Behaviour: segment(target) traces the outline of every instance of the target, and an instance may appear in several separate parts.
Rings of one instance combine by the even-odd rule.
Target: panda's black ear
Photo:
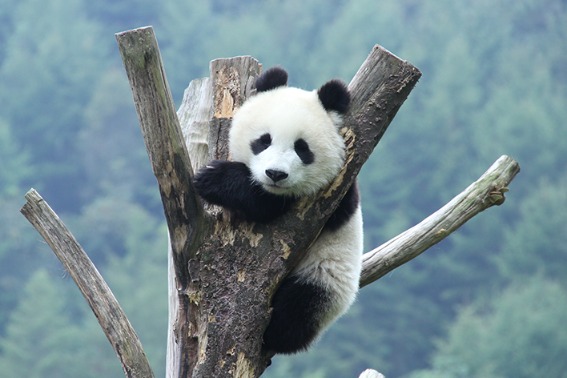
[[[257,78],[255,83],[257,92],[264,92],[278,87],[287,85],[288,74],[283,68],[279,67],[274,67],[267,70],[258,77]]]
[[[339,80],[331,80],[320,87],[317,93],[320,100],[326,111],[335,111],[342,114],[347,112],[350,102],[350,95],[347,87],[345,83]]]

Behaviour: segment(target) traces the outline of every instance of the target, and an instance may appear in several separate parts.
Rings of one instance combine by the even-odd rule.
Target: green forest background
[[[405,230],[447,202],[481,174],[503,153],[516,158],[522,167],[503,206],[490,209],[420,257],[364,289],[354,307],[307,353],[292,357],[275,357],[266,377],[354,377],[370,366],[391,377],[421,378],[492,377],[567,377],[567,2],[563,0],[477,0],[473,2],[445,0],[299,0],[281,1],[26,0],[0,0],[0,376],[7,377],[123,377],[120,365],[85,301],[41,238],[19,212],[29,187],[37,188],[79,240],[111,286],[141,338],[157,376],[164,375],[167,316],[166,279],[166,229],[156,183],[150,168],[113,33],[150,24],[155,28],[177,107],[190,80],[208,75],[208,62],[221,56],[254,55],[267,67],[278,64],[289,70],[292,85],[313,89],[334,76],[349,81],[376,42],[417,66],[424,74],[360,175],[367,251]]]

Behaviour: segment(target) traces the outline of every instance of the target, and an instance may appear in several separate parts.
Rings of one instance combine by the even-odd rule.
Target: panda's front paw
[[[207,201],[211,203],[222,205],[233,196],[238,185],[249,182],[249,169],[242,163],[218,160],[214,160],[198,171],[194,179],[194,185],[199,195]]]
[[[224,172],[223,165],[229,162],[216,160],[209,163],[198,171],[194,178],[194,184],[197,191],[200,196],[207,200],[212,196],[214,197],[219,188],[222,183]]]
[[[223,166],[227,165],[228,161],[215,160],[210,162],[204,167],[199,170],[195,176],[195,183],[198,185],[204,184],[212,180],[218,180],[222,178]]]

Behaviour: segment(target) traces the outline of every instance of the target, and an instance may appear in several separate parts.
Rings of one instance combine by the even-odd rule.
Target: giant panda
[[[313,195],[325,187],[336,177],[344,162],[345,154],[344,140],[339,133],[342,117],[348,109],[350,96],[345,84],[337,80],[329,81],[314,92],[287,86],[287,71],[275,66],[256,78],[256,95],[246,100],[234,116],[229,135],[229,149],[232,161],[212,161],[195,175],[195,186],[200,196],[210,203],[222,206],[244,221],[268,223],[288,211],[298,198]],[[356,182],[348,191],[314,243],[297,266],[283,281],[272,298],[271,320],[263,336],[264,350],[274,353],[291,354],[307,349],[318,336],[350,307],[354,300],[359,286],[363,237],[361,212]]]

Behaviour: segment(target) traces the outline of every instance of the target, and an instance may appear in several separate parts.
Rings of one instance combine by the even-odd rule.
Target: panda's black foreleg
[[[320,318],[321,310],[328,306],[328,297],[326,291],[321,287],[311,283],[301,282],[294,276],[285,278],[272,299],[272,313],[270,322],[263,336],[265,350],[283,354],[291,354],[307,349],[317,336],[320,330]]]
[[[264,190],[260,184],[254,182],[251,178],[251,173],[249,169],[244,163],[238,162],[216,160],[211,162],[197,173],[194,180],[195,187],[200,196],[210,203],[222,206],[232,211],[245,220],[257,222],[267,222],[273,220],[287,211],[293,202],[293,198],[275,195]]]

